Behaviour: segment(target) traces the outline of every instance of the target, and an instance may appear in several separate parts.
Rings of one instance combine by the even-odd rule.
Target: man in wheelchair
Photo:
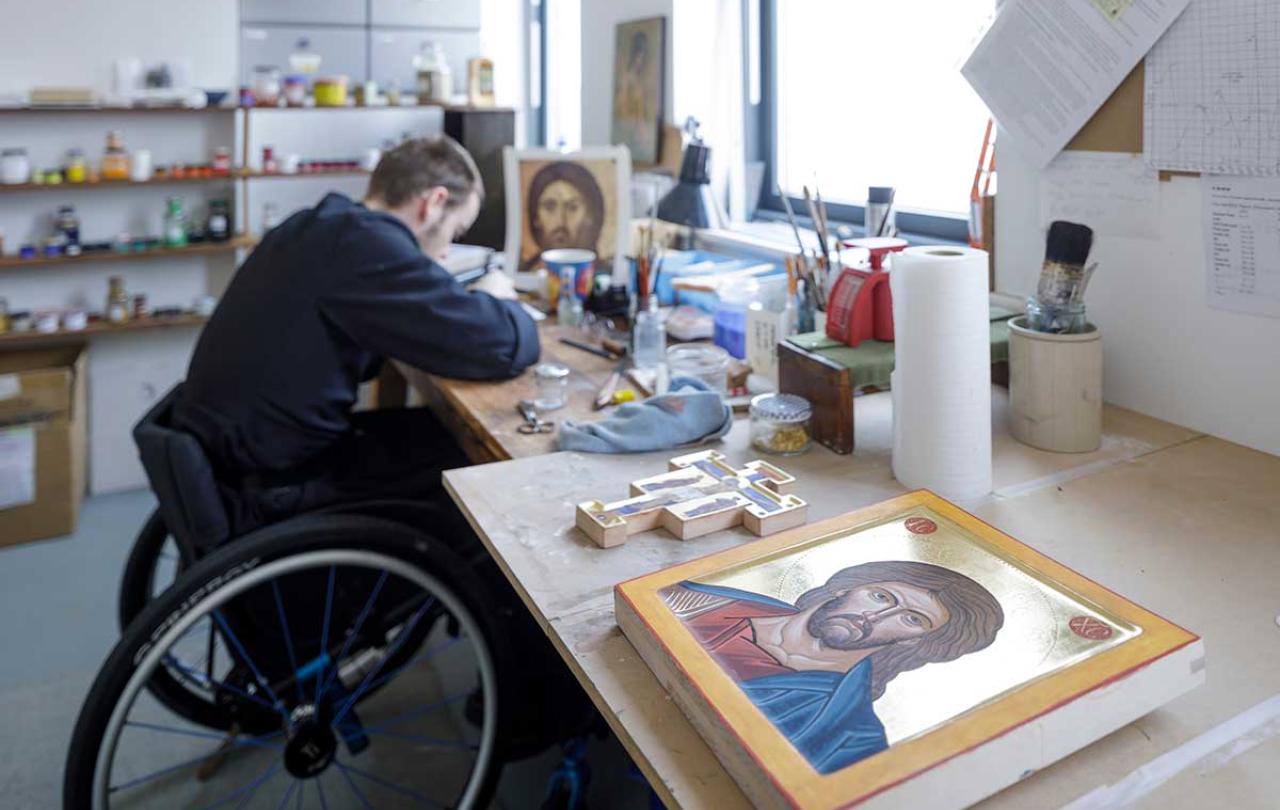
[[[476,218],[483,192],[476,165],[459,145],[445,137],[407,141],[382,157],[361,204],[334,193],[271,230],[239,270],[198,342],[187,378],[134,428],[140,454],[159,504],[127,561],[119,598],[123,633],[85,700],[69,748],[64,783],[65,807],[486,807],[503,763],[599,725],[599,717],[465,521],[440,490],[440,471],[467,463],[451,436],[424,409],[352,413],[359,387],[391,357],[441,375],[474,379],[514,377],[539,357],[538,334],[502,274],[490,274],[468,292],[437,261]],[[177,560],[176,570],[161,572],[165,556]]]
[[[483,196],[482,180],[470,155],[455,141],[442,136],[409,140],[386,153],[374,171],[362,204],[332,192],[313,208],[300,211],[266,234],[235,276],[199,339],[181,395],[174,404],[173,426],[197,436],[221,481],[231,487],[233,534],[330,503],[363,498],[425,495],[439,486],[439,470],[466,464],[455,443],[425,410],[352,413],[360,383],[375,376],[389,357],[439,375],[472,380],[514,377],[539,358],[539,342],[534,323],[514,299],[514,291],[504,274],[489,273],[469,292],[440,265],[452,241],[463,235],[476,219]]]

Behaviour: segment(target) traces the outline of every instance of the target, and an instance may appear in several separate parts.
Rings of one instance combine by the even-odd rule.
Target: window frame
[[[777,21],[778,0],[744,0],[744,19],[747,11],[745,4],[759,3],[760,103],[752,106],[749,98],[745,98],[747,159],[764,163],[764,186],[761,190],[756,218],[772,220],[785,219],[785,208],[779,193],[777,111],[778,88],[776,67],[778,58]],[[931,243],[968,244],[968,217],[961,215],[948,215],[897,207],[896,221],[900,234],[912,242]],[[825,201],[831,219],[838,224],[849,226],[857,234],[864,235],[863,227],[865,207],[861,205]],[[797,219],[811,225],[803,198],[788,195]],[[745,42],[745,48],[754,47],[754,43]],[[744,30],[744,38],[751,36]]]

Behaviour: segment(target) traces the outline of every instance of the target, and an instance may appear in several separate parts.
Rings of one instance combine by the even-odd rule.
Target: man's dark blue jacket
[[[199,339],[174,417],[175,426],[195,433],[220,472],[231,475],[290,469],[310,460],[347,433],[359,383],[375,376],[388,357],[429,372],[455,378],[490,379],[514,377],[539,358],[539,342],[534,324],[518,303],[463,289],[444,268],[423,254],[412,232],[392,215],[368,209],[339,194],[329,194],[314,208],[298,212],[267,234],[236,274]]]

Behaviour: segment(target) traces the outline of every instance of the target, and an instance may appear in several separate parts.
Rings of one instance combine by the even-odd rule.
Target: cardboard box
[[[0,547],[74,532],[85,487],[87,352],[83,345],[0,354]]]

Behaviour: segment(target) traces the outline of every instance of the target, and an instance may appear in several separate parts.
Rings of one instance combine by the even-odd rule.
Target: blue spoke
[[[122,784],[109,787],[107,792],[112,793],[125,790],[186,768],[226,754],[233,750],[253,745],[253,743],[239,739],[235,744],[227,748],[220,748],[208,754],[191,759],[186,761],[134,779]]]
[[[463,639],[459,636],[437,645],[433,648],[428,649],[418,656],[374,681],[367,689],[375,689],[391,679],[406,669],[416,665],[430,660],[436,655],[455,645]]]
[[[197,731],[135,721],[125,721],[124,726],[132,727],[159,732],[215,740],[222,742],[228,738],[225,734],[217,734],[210,732]],[[246,738],[241,741],[246,745],[276,750],[283,749],[282,745],[268,743],[256,738]]]
[[[435,807],[442,806],[423,795],[406,787],[393,783],[350,765],[345,765],[334,759],[334,764],[343,772],[353,773],[384,787]]]
[[[322,656],[327,653],[330,621],[331,617],[336,570],[335,566],[330,566],[327,588],[326,599],[323,622],[321,643],[319,653]],[[319,705],[321,692],[321,684],[324,680],[324,673],[322,669],[316,676],[316,696],[315,703]]]
[[[324,695],[337,677],[339,667],[341,662],[346,656],[351,644],[358,635],[370,611],[390,572],[383,571],[359,615],[351,632],[347,637],[338,655],[333,659],[334,663],[333,671],[320,690],[316,702],[320,703],[320,698]]]
[[[304,702],[301,683],[297,681],[296,674],[299,668],[297,662],[287,619],[278,586],[278,579],[273,579],[271,583],[279,619],[284,636],[288,655],[292,670],[295,675],[295,684],[297,691],[299,704]]]
[[[364,678],[359,686],[351,695],[334,718],[333,723],[336,726],[350,709],[367,690],[370,682],[380,671],[383,665],[397,652],[411,634],[416,625],[435,602],[435,597],[431,597],[415,614],[393,641],[386,653]]]
[[[322,785],[321,778],[317,776],[315,783],[319,797],[320,803],[322,810],[328,810],[327,800]]]
[[[290,786],[277,806],[277,810],[283,810],[291,797],[300,784],[299,780],[296,779],[291,782]]]
[[[212,614],[219,625],[230,639],[253,673],[259,685],[263,687],[272,700],[274,707],[288,721],[288,715],[281,706],[282,702],[274,692],[246,650],[221,614],[220,610],[215,609]]]
[[[478,750],[478,745],[458,740],[446,740],[418,735],[379,730],[366,730],[366,733],[390,737],[420,744],[472,751]]]
[[[274,775],[281,766],[277,763],[271,766],[251,783],[227,795],[211,804],[204,806],[203,810],[207,810],[224,805],[238,797],[244,797],[237,806],[243,806],[244,802],[252,796],[260,786]]]
[[[423,707],[416,708],[371,727],[365,729],[366,734],[385,730],[414,718],[423,716],[467,697],[471,692],[466,692]]]
[[[190,668],[166,654],[163,660],[169,665],[196,679],[206,688],[221,688],[255,702],[272,711],[279,711],[278,707],[271,704],[259,697],[249,693],[227,683],[212,681],[203,673]]]
[[[339,771],[344,778],[354,796],[356,797],[367,810],[373,810],[372,806],[365,797],[363,793],[356,785],[347,771],[335,760],[334,764],[339,766]]]

